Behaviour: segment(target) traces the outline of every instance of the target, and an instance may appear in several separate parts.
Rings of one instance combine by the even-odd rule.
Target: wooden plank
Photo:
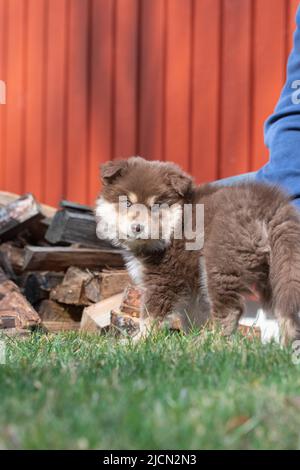
[[[89,178],[88,191],[88,202],[94,204],[95,199],[100,189],[100,182],[98,169],[100,164],[111,159],[111,152],[112,112],[112,99],[113,77],[112,68],[113,60],[113,26],[114,0],[93,0],[92,5],[91,26],[91,69],[90,100],[89,104],[90,108],[89,153],[89,163],[88,174]]]
[[[94,214],[89,212],[70,210],[64,210],[58,211],[52,220],[45,236],[45,238],[50,244],[78,243],[83,246],[89,247],[100,248],[100,247],[113,248],[108,242],[100,240],[96,235],[96,223]]]
[[[23,268],[23,270],[31,271],[40,270],[54,270],[58,271],[67,269],[71,265],[89,269],[99,269],[102,267],[121,267],[124,265],[120,250],[102,250],[78,248],[66,247],[46,247],[26,246],[25,251],[25,258]]]
[[[193,13],[194,33],[192,77],[192,138],[191,161],[191,171],[197,182],[199,183],[211,181],[217,178],[218,166],[218,138],[219,98],[218,94],[219,86],[220,36],[220,24],[221,10],[219,0],[197,0],[195,3],[195,8]]]
[[[11,191],[21,193],[23,192],[23,182],[24,177],[23,166],[24,133],[25,93],[25,27],[26,3],[22,0],[10,0],[8,3],[8,45],[7,68],[7,99],[6,109],[7,115],[7,123],[5,169],[5,185],[3,189],[8,189]]]
[[[66,159],[65,148],[67,133],[66,99],[67,95],[66,70],[67,44],[67,28],[68,0],[51,0],[48,4],[47,33],[47,50],[46,87],[44,100],[45,104],[46,135],[45,146],[43,182],[44,180],[43,199],[49,204],[57,207],[59,200],[64,196],[65,160]]]
[[[221,146],[220,167],[220,177],[225,177],[249,171],[250,155],[250,116],[249,112],[250,106],[250,60],[251,28],[251,6],[252,0],[225,0],[222,2],[223,8],[223,22],[222,51],[221,102],[220,142]]]
[[[252,109],[251,170],[258,170],[268,159],[268,151],[264,144],[263,133],[263,128],[266,118],[272,113],[280,94],[281,89],[284,83],[286,54],[285,47],[285,26],[286,4],[286,0],[265,0],[262,2],[255,2],[254,16],[255,24],[253,42],[253,84]],[[272,29],[266,28],[268,22],[272,22]]]
[[[34,193],[36,197],[40,200],[43,192],[43,181],[42,177],[44,156],[45,104],[45,69],[46,43],[45,39],[46,23],[46,0],[28,0],[28,15],[27,38],[26,61],[26,107],[25,146],[24,157],[25,161],[24,168],[24,192],[29,191]]]
[[[167,0],[167,41],[166,64],[166,74],[165,97],[166,102],[165,129],[165,154],[166,160],[172,161],[181,165],[185,170],[189,170],[190,132],[190,104],[191,38],[192,2],[189,0]]]
[[[135,0],[116,0],[115,23],[115,47],[114,80],[114,99],[113,120],[114,122],[112,158],[124,158],[136,154],[136,142],[137,134],[136,121],[137,117],[136,113],[137,105],[137,65],[138,31],[138,2]]]
[[[67,117],[68,121],[67,138],[67,164],[66,187],[66,194],[67,198],[78,202],[86,202],[87,198],[87,106],[88,75],[87,73],[88,35],[88,0],[71,0],[70,5],[69,30],[68,78],[67,91]]]
[[[165,2],[161,0],[141,0],[141,45],[140,68],[140,86],[139,109],[139,139],[138,154],[148,159],[159,160],[163,160],[164,104],[164,77],[165,41],[165,32],[164,28],[165,20]]]

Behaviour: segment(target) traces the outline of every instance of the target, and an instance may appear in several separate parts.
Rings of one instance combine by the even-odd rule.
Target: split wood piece
[[[61,283],[51,290],[50,295],[50,299],[66,304],[77,305],[88,305],[91,303],[86,300],[84,291],[84,287],[93,281],[93,274],[89,271],[80,269],[76,267],[72,266],[67,271]]]
[[[2,270],[0,270],[0,314],[1,328],[11,328],[15,327],[21,329],[31,328],[40,324],[40,319],[37,313],[21,293],[19,289],[14,282],[8,280]]]
[[[127,287],[130,282],[130,276],[126,270],[108,269],[104,269],[100,274],[99,272],[100,288],[100,296],[99,300],[104,299],[121,292]]]
[[[13,193],[5,191],[0,191],[0,207],[1,207],[5,206],[15,201],[20,198],[20,195]],[[55,214],[57,211],[57,209],[48,205],[44,204],[40,204],[41,209],[43,214],[46,218],[52,218]]]
[[[133,317],[139,317],[141,313],[142,299],[143,290],[142,289],[132,285],[129,285],[124,292],[122,301],[120,307],[120,311],[124,313]]]
[[[74,330],[78,330],[80,326],[80,321],[82,313],[82,309],[80,307],[63,305],[60,304],[51,300],[43,300],[40,305],[39,310],[39,314],[42,321],[42,326],[49,332],[67,331]]]
[[[121,250],[104,250],[65,247],[45,247],[27,246],[25,249],[25,257],[23,266],[23,270],[32,271],[40,270],[45,271],[52,270],[59,271],[67,269],[71,266],[75,266],[90,269],[99,269],[107,266],[121,268],[124,264],[123,259],[121,254]]]
[[[0,239],[3,241],[7,240],[17,235],[21,231],[29,225],[38,220],[40,220],[44,217],[41,211],[41,207],[37,202],[32,194],[27,194],[5,206],[0,209]]]
[[[22,270],[22,269],[24,262],[24,258],[25,254],[24,249],[17,246],[12,242],[6,242],[0,245],[0,251],[2,254],[4,258],[7,265],[11,267],[16,274],[19,274]]]
[[[100,332],[105,329],[111,325],[111,314],[112,310],[117,310],[120,305],[122,300],[123,294],[118,294],[103,300],[97,303],[85,308],[83,311],[81,322],[81,330],[91,332]]]
[[[2,337],[15,337],[17,336],[19,338],[24,339],[28,338],[31,334],[31,331],[28,329],[12,328],[8,327],[10,328],[1,329],[0,330],[0,339],[2,339]]]
[[[0,191],[0,206],[2,207],[7,205],[16,200],[20,197],[20,195],[15,193],[4,191]]]
[[[68,270],[63,280],[63,282],[51,291],[50,298],[59,302],[67,304],[87,306],[121,292],[125,288],[129,281],[128,273],[124,270],[107,270],[103,272],[92,272],[88,270],[84,270],[72,266]]]
[[[28,272],[24,273],[20,281],[21,286],[25,296],[30,303],[34,305],[43,300],[48,299],[51,291],[53,289],[61,283],[64,277],[64,272],[47,271],[43,272],[38,271],[36,272]]]
[[[50,225],[46,233],[45,237],[48,242],[52,244],[69,244],[78,243],[84,247],[98,248],[115,249],[111,244],[103,240],[98,239],[96,235],[96,221],[92,210],[87,207],[69,203],[64,209],[57,212]]]

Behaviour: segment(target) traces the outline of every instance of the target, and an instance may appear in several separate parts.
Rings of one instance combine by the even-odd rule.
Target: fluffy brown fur
[[[300,337],[300,217],[284,194],[277,188],[257,183],[249,183],[228,187],[207,185],[196,187],[190,177],[173,164],[147,161],[133,157],[127,161],[111,162],[102,166],[103,191],[96,210],[98,223],[107,216],[107,202],[114,208],[119,195],[134,195],[136,201],[146,204],[154,200],[171,204],[204,204],[205,218],[204,247],[200,250],[190,251],[185,250],[185,240],[175,240],[172,236],[158,244],[150,240],[118,241],[125,249],[125,260],[137,283],[143,286],[145,293],[144,302],[145,306],[144,315],[153,318],[162,319],[173,313],[181,313],[188,322],[200,324],[210,316],[222,325],[225,334],[232,334],[244,309],[244,294],[255,291],[259,295],[264,308],[274,313],[281,325],[283,342]],[[101,237],[101,229],[97,232]]]

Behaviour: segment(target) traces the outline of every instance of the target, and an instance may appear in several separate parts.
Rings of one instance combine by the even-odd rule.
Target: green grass
[[[0,366],[0,448],[55,449],[105,448],[110,449],[200,449],[241,448],[252,449],[275,448],[300,448],[300,367],[292,364],[290,351],[275,344],[261,345],[258,340],[250,341],[237,335],[228,341],[216,333],[206,332],[199,336],[194,334],[187,336],[161,334],[137,344],[121,344],[111,337],[79,336],[75,333],[50,336],[36,334],[27,340],[13,339],[7,341],[7,364]]]

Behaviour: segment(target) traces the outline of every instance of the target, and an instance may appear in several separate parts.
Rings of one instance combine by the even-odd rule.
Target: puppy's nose
[[[138,223],[133,223],[131,226],[132,232],[135,233],[139,233],[143,232],[144,228],[144,226]]]

